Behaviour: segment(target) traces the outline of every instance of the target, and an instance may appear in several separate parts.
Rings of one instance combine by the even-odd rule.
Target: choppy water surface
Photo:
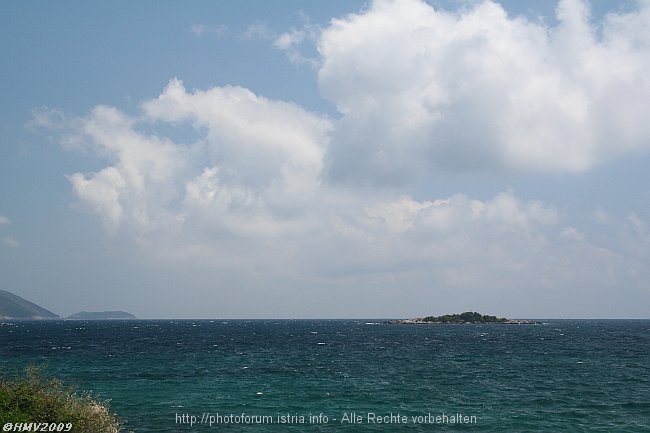
[[[128,428],[137,432],[283,431],[379,431],[576,432],[650,432],[650,321],[551,321],[543,325],[388,325],[375,321],[297,321],[144,320],[138,321],[101,321],[7,322],[0,324],[0,364],[4,372],[14,372],[29,364],[47,364],[47,373],[111,402],[111,408],[128,421]],[[259,424],[258,416],[276,424]],[[435,417],[447,418],[447,423],[435,423]],[[461,422],[473,416],[476,423]]]

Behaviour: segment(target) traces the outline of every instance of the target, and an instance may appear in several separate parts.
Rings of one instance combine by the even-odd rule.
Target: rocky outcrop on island
[[[43,320],[60,319],[59,316],[44,308],[19,296],[4,290],[0,290],[0,320]]]
[[[91,312],[81,311],[70,316],[65,319],[68,320],[135,320],[138,318],[130,313],[122,311],[111,311]]]
[[[440,316],[429,316],[421,318],[405,319],[391,320],[384,322],[388,324],[539,324],[539,322],[529,320],[500,318],[490,315],[483,315],[476,312],[466,312],[459,314],[451,314]]]

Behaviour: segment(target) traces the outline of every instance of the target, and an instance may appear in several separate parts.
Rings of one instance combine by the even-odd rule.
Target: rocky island
[[[514,319],[500,318],[490,315],[485,315],[475,312],[465,312],[460,314],[449,314],[441,316],[429,316],[421,318],[406,319],[390,320],[383,323],[389,324],[540,324],[540,322],[520,319]]]
[[[138,318],[130,313],[122,311],[111,311],[91,312],[81,311],[70,316],[65,319],[68,320],[134,320]]]

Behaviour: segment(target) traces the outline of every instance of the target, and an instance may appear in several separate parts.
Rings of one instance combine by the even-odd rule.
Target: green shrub
[[[24,375],[11,378],[0,378],[0,429],[6,423],[60,423],[71,425],[71,429],[66,431],[82,433],[117,433],[121,431],[120,423],[115,414],[110,414],[108,401],[100,402],[94,400],[89,393],[78,394],[73,388],[66,386],[59,380],[44,377],[37,367],[32,366],[27,368]]]

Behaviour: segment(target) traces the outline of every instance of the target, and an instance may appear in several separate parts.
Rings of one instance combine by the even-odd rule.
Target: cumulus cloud
[[[418,286],[430,281],[445,288],[518,287],[533,278],[537,287],[560,287],[572,284],[594,287],[621,285],[630,264],[622,257],[634,253],[638,264],[647,250],[625,251],[591,242],[588,235],[567,224],[552,204],[522,199],[509,190],[488,198],[473,198],[461,193],[442,198],[416,199],[409,195],[394,196],[391,191],[347,188],[324,180],[325,160],[336,122],[289,103],[265,98],[239,86],[188,91],[180,80],[173,79],[157,98],[143,102],[141,115],[133,118],[112,107],[97,106],[85,117],[68,116],[62,141],[104,157],[108,165],[96,171],[71,173],[68,178],[80,204],[101,218],[109,234],[124,233],[155,259],[176,263],[199,263],[231,275],[265,276],[288,282],[334,284],[353,278],[359,287],[399,281]],[[617,225],[648,237],[645,222],[635,213]],[[174,140],[157,131],[192,130],[191,141]],[[391,275],[392,280],[376,280],[381,275]]]
[[[68,178],[81,204],[101,217],[106,228],[112,233],[124,228],[139,237],[156,232],[204,229],[245,236],[263,233],[271,236],[278,232],[294,230],[301,225],[291,223],[292,215],[299,215],[305,205],[320,200],[316,196],[330,121],[310,113],[294,104],[266,99],[240,87],[215,88],[205,91],[188,92],[180,81],[173,79],[158,98],[143,103],[141,118],[131,118],[113,107],[97,106],[85,117],[65,118],[65,131],[59,140],[69,149],[84,149],[106,158],[110,164],[97,172],[69,174]],[[194,129],[198,140],[181,144],[154,132],[158,125]],[[62,119],[54,109],[55,117],[44,124]],[[38,117],[44,118],[46,109]]]
[[[71,119],[68,125],[70,129],[61,139],[68,147],[75,142],[74,148],[84,148],[110,160],[113,164],[95,173],[75,173],[67,177],[81,202],[101,216],[107,228],[113,232],[117,229],[124,218],[137,223],[144,229],[160,222],[160,217],[164,212],[164,204],[176,196],[174,181],[177,171],[183,169],[183,159],[177,146],[167,139],[141,133],[134,129],[134,120],[129,118],[115,108],[97,105],[87,117]]]
[[[0,225],[5,225],[10,223],[10,219],[9,218],[5,216],[0,214]]]
[[[519,17],[512,17],[496,2],[484,1],[455,12],[438,11],[420,0],[377,0],[365,11],[334,20],[321,34],[318,45],[322,65],[318,74],[321,91],[342,113],[326,157],[330,179],[370,183],[401,183],[432,170],[475,170],[496,169],[579,172],[614,158],[649,148],[650,120],[645,104],[650,97],[650,84],[646,72],[650,64],[650,5],[641,2],[635,11],[607,15],[602,23],[591,23],[588,4],[581,0],[561,0],[557,7],[558,26],[551,27]]]
[[[139,113],[129,116],[115,107],[97,106],[84,116],[72,116],[56,110],[38,110],[34,123],[55,132],[66,149],[90,152],[106,161],[102,168],[67,175],[80,206],[101,218],[108,233],[124,235],[155,261],[217,269],[222,281],[245,281],[258,294],[270,286],[297,293],[316,287],[368,294],[384,291],[397,301],[402,290],[428,296],[440,290],[461,299],[466,290],[494,295],[556,293],[568,288],[594,292],[639,285],[649,273],[650,235],[644,216],[632,212],[620,220],[601,208],[591,215],[610,236],[598,236],[567,218],[554,204],[530,199],[507,190],[489,197],[471,197],[461,191],[444,197],[429,197],[412,183],[433,171],[503,170],[580,171],[649,146],[650,122],[642,106],[650,95],[650,84],[643,73],[648,66],[648,8],[607,17],[598,30],[590,21],[586,4],[578,0],[563,0],[558,4],[556,28],[508,15],[499,5],[488,0],[457,12],[441,12],[418,0],[377,0],[365,10],[336,20],[317,34],[319,56],[318,82],[323,95],[335,104],[342,117],[333,119],[290,102],[270,99],[237,85],[189,91],[179,79],[172,79],[158,96],[143,102]],[[312,37],[296,29],[277,38],[275,46],[289,52]],[[367,187],[376,184],[401,185],[400,189]]]

